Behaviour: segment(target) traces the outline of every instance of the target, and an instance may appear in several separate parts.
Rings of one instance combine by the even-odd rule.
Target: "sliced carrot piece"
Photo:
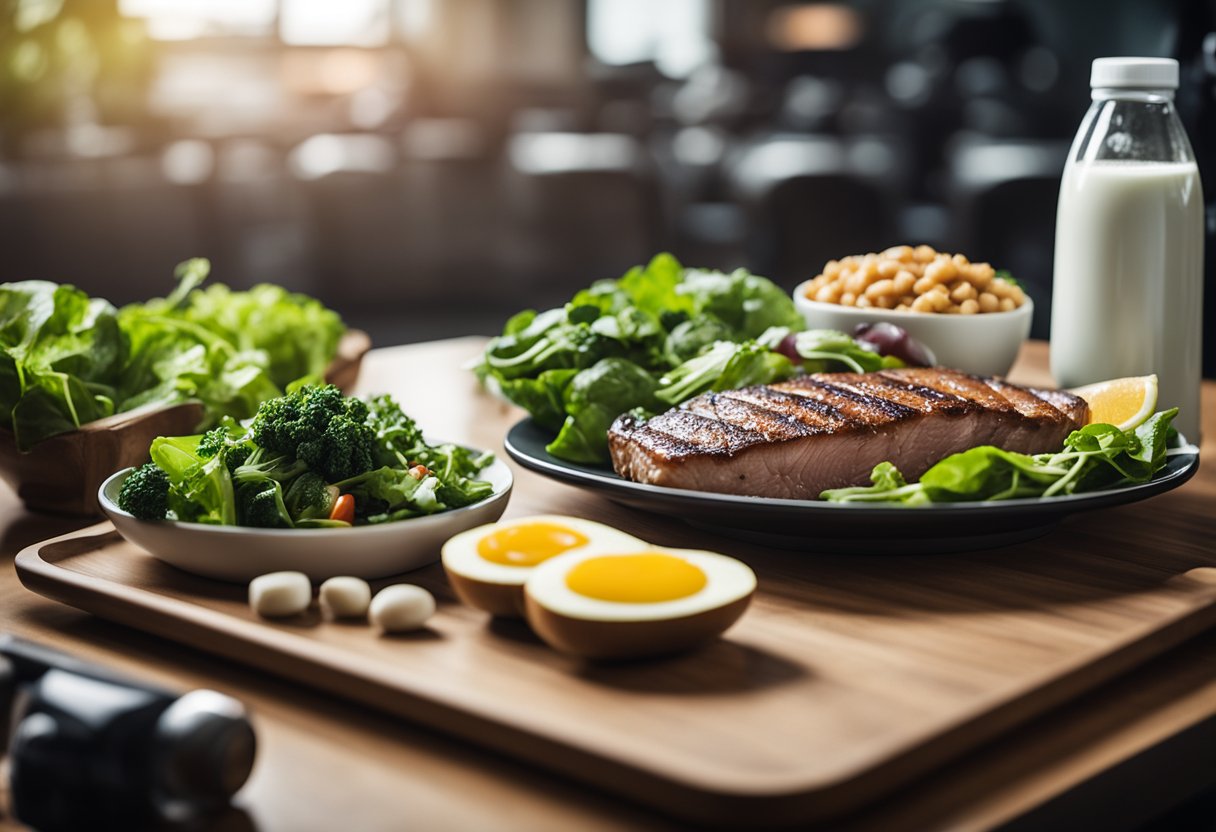
[[[330,519],[341,521],[353,524],[355,517],[355,500],[353,495],[349,494],[342,494],[335,503],[330,515]]]

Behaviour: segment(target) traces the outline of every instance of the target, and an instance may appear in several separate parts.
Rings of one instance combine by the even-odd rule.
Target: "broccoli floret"
[[[312,472],[307,472],[295,478],[284,494],[284,502],[288,512],[295,521],[310,519],[324,519],[328,518],[339,495],[339,489],[330,485],[320,476]]]
[[[268,528],[286,528],[292,525],[283,503],[280,488],[277,483],[273,482],[262,488],[252,483],[238,492],[239,524],[245,526]]]
[[[220,455],[230,473],[234,473],[236,469],[245,463],[254,449],[248,438],[248,431],[229,417],[225,417],[222,424],[203,434],[196,451],[197,455],[205,460]]]
[[[230,473],[235,473],[236,470],[247,462],[254,449],[252,445],[247,442],[243,442],[239,444],[230,444],[223,449],[223,458]]]
[[[154,463],[147,463],[133,471],[123,482],[118,495],[118,506],[141,520],[163,520],[167,515],[170,482],[167,474]]]
[[[345,398],[336,386],[327,385],[301,388],[283,397],[261,403],[250,429],[254,442],[263,449],[303,461],[314,471],[330,482],[346,479],[374,468],[376,441],[375,431],[367,424],[368,406],[358,398]]]
[[[198,444],[196,452],[199,457],[209,459],[224,450],[228,443],[229,433],[225,427],[219,426],[208,431],[204,434]]]

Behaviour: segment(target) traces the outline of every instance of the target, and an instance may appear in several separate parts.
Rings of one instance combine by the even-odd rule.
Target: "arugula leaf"
[[[821,499],[836,502],[903,502],[911,505],[929,501],[918,484],[909,485],[899,470],[890,461],[884,461],[875,466],[870,475],[872,485],[840,488],[825,491],[820,495]]]
[[[692,314],[697,311],[695,301],[683,292],[684,269],[675,257],[667,253],[660,253],[654,257],[644,269],[634,268],[618,281],[618,287],[628,298],[632,306],[657,317],[664,312],[681,312]]]
[[[402,467],[407,467],[414,451],[424,445],[421,431],[414,420],[405,414],[401,407],[390,395],[382,394],[371,398],[367,401],[368,411],[367,424],[374,430],[376,450],[374,456],[380,466],[397,464]]]
[[[613,351],[612,334],[594,331],[586,321],[570,322],[566,309],[554,309],[536,316],[526,328],[514,334],[501,336],[492,340],[484,353],[485,370],[501,382],[522,377],[532,377],[551,369],[583,369]],[[621,351],[618,344],[614,351]]]
[[[794,335],[795,350],[803,360],[803,369],[807,372],[824,372],[830,369],[833,362],[842,363],[853,372],[863,373],[906,366],[903,361],[893,356],[883,356],[865,347],[846,334],[835,330],[819,329],[799,332]]]
[[[720,340],[700,355],[686,362],[660,378],[655,396],[668,405],[676,405],[704,392],[739,388],[748,385],[769,383],[787,378],[794,373],[793,365],[787,358],[754,341],[739,344]]]

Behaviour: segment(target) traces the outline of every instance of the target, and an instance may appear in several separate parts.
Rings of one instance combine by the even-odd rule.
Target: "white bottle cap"
[[[1179,65],[1177,60],[1166,58],[1118,57],[1095,59],[1092,64],[1091,79],[1090,84],[1092,88],[1112,88],[1175,89],[1179,86]]]

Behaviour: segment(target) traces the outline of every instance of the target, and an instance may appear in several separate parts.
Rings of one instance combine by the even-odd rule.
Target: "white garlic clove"
[[[248,590],[250,607],[259,615],[265,617],[283,617],[295,615],[305,611],[311,603],[312,589],[310,581],[304,573],[292,571],[285,571],[261,575],[250,582]]]
[[[387,587],[375,595],[370,604],[370,618],[372,623],[387,633],[415,630],[423,627],[436,610],[436,603],[432,595],[425,589],[416,585],[400,584]]]
[[[320,584],[319,599],[322,608],[335,618],[361,618],[367,615],[371,598],[371,590],[369,584],[360,578],[345,576],[331,578]]]

